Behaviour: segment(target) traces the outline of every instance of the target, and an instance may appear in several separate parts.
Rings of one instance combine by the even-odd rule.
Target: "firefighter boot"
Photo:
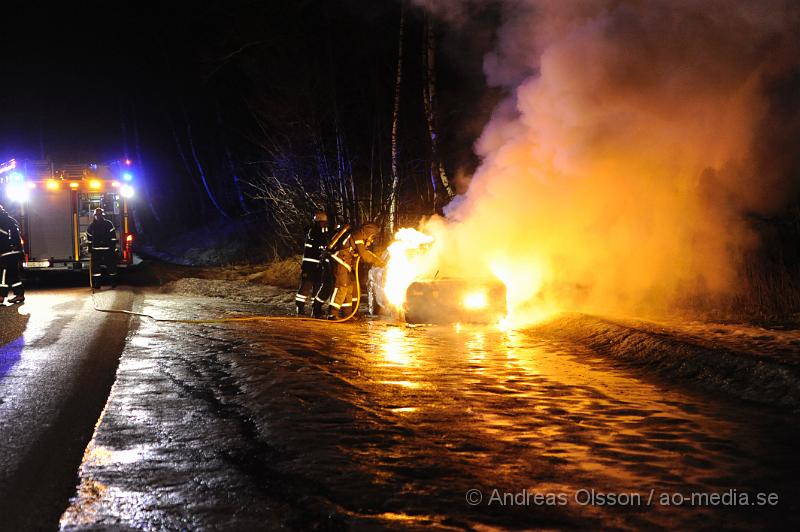
[[[323,319],[324,315],[322,309],[323,303],[316,301],[315,300],[312,306],[311,317],[314,318]]]
[[[8,301],[8,302],[14,304],[19,304],[24,303],[25,299],[24,295],[14,295],[16,296]]]
[[[303,316],[305,312],[305,303],[298,303],[300,302],[296,303],[297,313],[298,316]]]

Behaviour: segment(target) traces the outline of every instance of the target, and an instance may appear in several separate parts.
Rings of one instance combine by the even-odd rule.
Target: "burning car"
[[[473,279],[450,277],[427,276],[421,275],[420,263],[425,261],[426,245],[430,244],[429,237],[417,231],[402,229],[383,257],[388,263],[387,268],[371,268],[367,276],[368,310],[373,315],[397,313],[400,318],[410,323],[450,323],[455,322],[496,323],[506,317],[506,285],[498,279]]]
[[[383,283],[385,272],[383,268],[372,268],[368,275],[368,307],[370,314],[376,315],[396,312],[409,323],[446,323],[459,322],[482,323],[497,323],[506,316],[506,286],[498,280],[466,279],[454,278],[422,279],[413,282],[407,287],[405,301],[399,309],[392,304],[386,294]]]

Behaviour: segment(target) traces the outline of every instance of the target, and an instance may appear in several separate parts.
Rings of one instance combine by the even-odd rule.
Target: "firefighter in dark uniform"
[[[295,299],[298,315],[304,315],[306,303],[317,293],[320,287],[322,277],[321,258],[322,252],[328,243],[328,218],[326,213],[318,212],[314,216],[312,225],[307,229],[302,260],[300,285]]]
[[[336,225],[327,240],[327,245],[323,248],[320,258],[320,284],[313,301],[311,317],[321,319],[326,318],[326,314],[323,311],[323,305],[328,302],[333,291],[334,285],[334,279],[335,263],[331,257],[331,253],[336,249],[340,241],[350,234],[351,230],[349,224]]]
[[[9,303],[21,303],[25,301],[24,292],[24,286],[20,274],[21,267],[24,256],[18,222],[7,213],[2,205],[0,206],[0,303],[8,296],[10,290],[14,292],[15,297],[9,300]]]
[[[103,209],[97,208],[94,214],[94,219],[87,229],[86,234],[91,256],[90,270],[91,274],[91,287],[98,289],[102,286],[103,269],[107,274],[112,288],[116,287],[117,281],[117,255],[116,250],[118,241],[115,227],[112,222],[104,217]]]
[[[385,267],[385,261],[368,249],[373,243],[379,232],[378,226],[371,222],[365,224],[359,229],[345,237],[331,256],[334,272],[334,288],[330,297],[329,314],[328,319],[334,319],[345,316],[351,312],[351,307],[357,303],[354,296],[356,290],[354,276],[356,264],[356,259],[360,257],[364,261],[373,266]]]

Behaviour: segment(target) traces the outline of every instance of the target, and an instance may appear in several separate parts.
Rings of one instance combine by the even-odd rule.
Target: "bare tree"
[[[198,156],[193,138],[191,124],[188,117],[184,117],[186,122],[187,134],[187,138],[192,156],[194,162],[206,193],[212,204],[220,215],[225,218],[230,218],[227,212],[220,205],[210,187],[208,182],[205,170]]]
[[[216,210],[224,218],[231,218],[228,214],[217,201],[208,183],[205,171],[200,161],[194,141],[192,133],[191,123],[185,107],[183,98],[180,93],[177,86],[173,86],[173,91],[178,102],[186,125],[187,139],[192,157],[198,171],[202,184],[209,199]],[[192,172],[185,154],[183,150],[177,130],[170,120],[174,137],[178,151],[186,169],[188,176],[192,176]],[[172,66],[170,60],[168,51],[163,39],[157,36],[156,38],[160,46],[161,54],[166,71],[172,71]]]
[[[435,35],[433,22],[430,16],[426,14],[425,21],[423,55],[423,62],[425,73],[425,82],[423,86],[423,99],[426,121],[430,142],[431,157],[430,166],[430,180],[433,193],[433,204],[434,210],[446,203],[455,195],[451,186],[442,161],[439,155],[435,105],[436,89],[435,54]],[[442,198],[440,191],[440,184],[446,197]]]
[[[327,157],[319,153],[310,157],[300,156],[304,149],[292,145],[288,138],[271,137],[263,140],[260,146],[268,159],[263,170],[256,172],[253,179],[249,184],[255,192],[252,198],[264,202],[265,210],[273,228],[274,234],[286,249],[295,249],[304,226],[308,221],[312,213],[319,210],[330,211],[330,198],[338,197],[339,190],[331,190],[331,186],[337,186],[329,178]],[[315,150],[313,146],[305,148]]]
[[[246,202],[244,194],[242,189],[241,182],[231,151],[226,139],[223,137],[222,141],[225,159],[226,167],[232,178],[235,193],[240,207],[243,213],[248,214],[250,211]],[[220,130],[224,130],[224,126],[222,114],[218,100],[216,100],[216,120]]]
[[[390,235],[395,233],[397,218],[397,201],[399,180],[398,161],[398,131],[403,63],[403,42],[405,18],[405,9],[401,3],[398,39],[398,57],[396,73],[394,96],[394,103],[392,119],[391,142],[391,167],[392,183],[390,191],[390,197],[388,219],[388,224]]]

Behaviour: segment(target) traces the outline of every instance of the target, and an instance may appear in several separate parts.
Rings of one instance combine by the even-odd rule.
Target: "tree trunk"
[[[352,161],[348,152],[346,145],[343,151],[345,159],[344,160],[346,167],[348,183],[350,188],[350,194],[352,206],[352,220],[361,222],[361,211],[353,173]]]
[[[184,116],[186,122],[187,132],[187,136],[192,156],[208,198],[219,214],[225,218],[230,218],[230,217],[219,204],[209,186],[205,171],[199,159],[193,140],[191,125],[187,117]]]
[[[434,194],[433,203],[434,210],[447,203],[455,195],[446,173],[443,163],[439,157],[438,140],[436,125],[435,88],[436,84],[435,61],[435,35],[433,22],[430,16],[426,14],[425,21],[424,41],[423,51],[426,81],[423,86],[423,99],[427,125],[430,141],[431,159],[430,172],[431,186]],[[441,197],[440,187],[446,197]]]
[[[243,213],[249,214],[250,210],[247,204],[243,193],[239,176],[229,147],[224,137],[222,141],[228,169],[231,174],[232,179],[236,196]],[[218,101],[216,101],[216,119],[221,132],[224,131],[224,125],[221,112]]]
[[[390,198],[388,220],[389,233],[393,236],[396,230],[397,218],[397,197],[399,181],[398,164],[398,129],[400,106],[400,101],[402,78],[403,52],[404,19],[405,14],[403,5],[401,4],[398,38],[398,56],[394,97],[394,103],[392,119],[391,142],[391,163],[392,183],[390,193]]]
[[[167,118],[172,131],[176,149],[181,159],[186,175],[189,179],[189,183],[193,186],[198,194],[202,193],[201,188],[194,179],[194,174],[183,147],[175,122],[167,114]],[[207,204],[204,202],[200,202],[200,214],[204,217],[207,212]]]
[[[424,21],[422,56],[422,61],[424,72],[424,81],[422,85],[423,106],[430,143],[429,180],[429,189],[432,194],[431,201],[434,213],[439,202],[438,167],[436,159],[435,138],[435,132],[433,122],[433,109],[432,105],[433,91],[432,75],[433,61],[431,50],[433,46],[430,17],[426,15]]]
[[[374,205],[374,190],[375,170],[374,172],[375,164],[375,132],[373,127],[373,134],[371,139],[370,152],[369,181],[368,216],[370,220],[375,220]]]

